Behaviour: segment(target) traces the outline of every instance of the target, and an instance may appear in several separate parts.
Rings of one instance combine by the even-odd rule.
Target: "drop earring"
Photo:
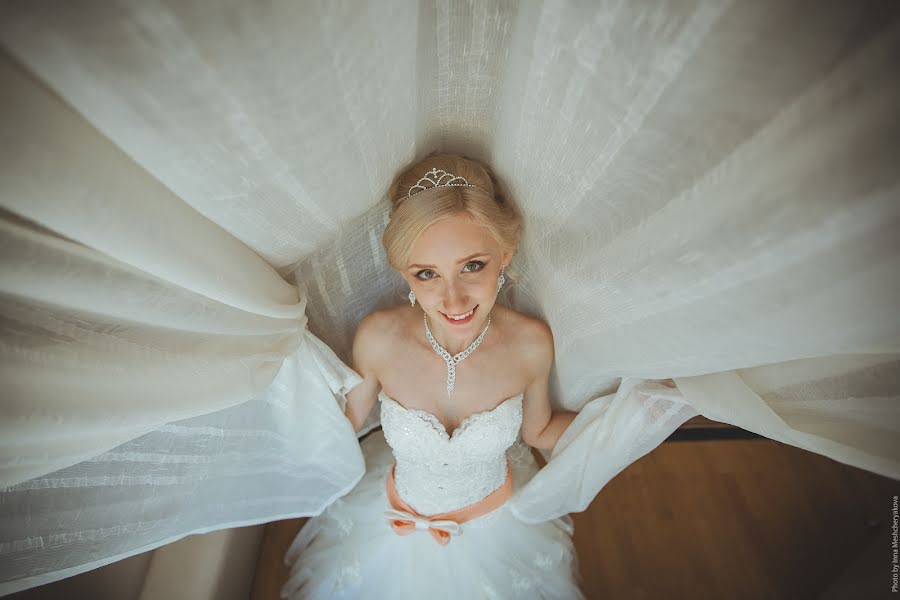
[[[408,298],[412,306],[414,306],[416,302],[416,297],[413,291],[411,289],[408,295]]]
[[[505,266],[503,266],[502,265],[500,274],[498,278],[498,284],[497,293],[498,291],[498,294],[506,280],[504,274],[504,272]]]

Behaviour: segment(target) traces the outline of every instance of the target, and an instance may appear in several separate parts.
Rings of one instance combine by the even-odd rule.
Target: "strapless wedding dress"
[[[404,536],[395,532],[384,512],[390,508],[385,486],[391,468],[399,498],[420,515],[429,516],[452,512],[477,503],[503,486],[511,473],[513,490],[517,490],[539,470],[529,448],[518,438],[522,419],[522,394],[508,399],[493,409],[469,416],[451,433],[429,412],[405,408],[383,393],[379,394],[382,430],[371,433],[361,443],[367,471],[356,487],[318,516],[310,519],[290,546],[284,561],[290,566],[290,575],[282,590],[282,598],[299,599],[359,598],[374,599],[562,599],[583,598],[578,588],[577,563],[572,542],[572,523],[568,517],[537,524],[525,524],[514,517],[506,505],[462,524],[446,545],[440,545],[424,526]]]

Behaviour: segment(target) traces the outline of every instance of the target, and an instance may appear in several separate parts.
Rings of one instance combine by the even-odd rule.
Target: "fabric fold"
[[[0,494],[4,509],[0,517],[0,594],[7,594],[71,576],[174,541],[191,534],[318,514],[354,487],[365,472],[365,465],[355,432],[341,410],[342,395],[357,383],[359,378],[307,329],[297,350],[286,358],[270,386],[252,399],[231,408],[167,424],[78,464],[11,486]]]
[[[538,523],[585,510],[600,490],[616,475],[637,459],[654,449],[685,421],[699,413],[683,399],[680,391],[657,382],[634,379],[624,379],[615,394],[606,395],[589,401],[559,439],[548,462],[510,501],[510,509],[516,517],[527,523]]]
[[[730,423],[763,436],[829,457],[836,461],[900,480],[900,394],[891,381],[900,381],[900,355],[859,355],[810,359],[695,377],[677,378],[676,382],[686,401],[697,411],[710,419]]]
[[[403,167],[435,150],[463,153],[489,165],[526,222],[513,264],[523,277],[502,291],[501,303],[544,320],[553,331],[556,356],[550,394],[558,408],[583,409],[541,473],[509,503],[521,520],[537,521],[584,508],[610,478],[658,444],[687,417],[700,413],[886,476],[898,477],[900,316],[900,170],[899,9],[891,2],[841,2],[623,3],[399,2],[361,17],[352,3],[231,3],[220,11],[203,2],[0,2],[0,312],[0,483],[14,485],[2,495],[0,577],[11,590],[64,577],[193,532],[316,512],[351,486],[363,467],[354,433],[342,414],[343,395],[359,382],[335,359],[349,356],[353,328],[367,312],[403,302],[408,289],[389,267],[379,238],[390,215],[384,194]],[[652,381],[671,378],[679,389],[662,389]]]

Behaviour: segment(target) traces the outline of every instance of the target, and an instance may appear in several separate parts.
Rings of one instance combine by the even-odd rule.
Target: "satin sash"
[[[391,468],[387,478],[387,497],[392,508],[384,512],[394,532],[400,535],[407,535],[417,530],[427,530],[439,545],[447,545],[452,535],[459,535],[462,531],[461,524],[484,515],[502,506],[512,495],[513,488],[512,473],[508,466],[506,480],[499,488],[478,502],[450,512],[427,516],[420,515],[401,499],[396,490],[394,478],[395,463]]]

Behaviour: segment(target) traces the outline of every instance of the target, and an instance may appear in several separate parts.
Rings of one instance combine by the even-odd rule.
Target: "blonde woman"
[[[382,239],[391,267],[398,271],[410,287],[408,304],[370,314],[360,324],[353,342],[353,368],[362,380],[348,393],[345,414],[357,431],[378,402],[382,428],[361,441],[368,471],[355,489],[305,525],[287,554],[292,573],[281,594],[285,598],[581,598],[569,518],[533,525],[520,522],[506,508],[506,502],[538,469],[526,445],[550,450],[576,414],[550,411],[548,380],[554,355],[552,334],[546,323],[496,303],[521,236],[522,218],[485,165],[457,155],[433,155],[412,166],[396,178],[389,193],[394,206]]]

